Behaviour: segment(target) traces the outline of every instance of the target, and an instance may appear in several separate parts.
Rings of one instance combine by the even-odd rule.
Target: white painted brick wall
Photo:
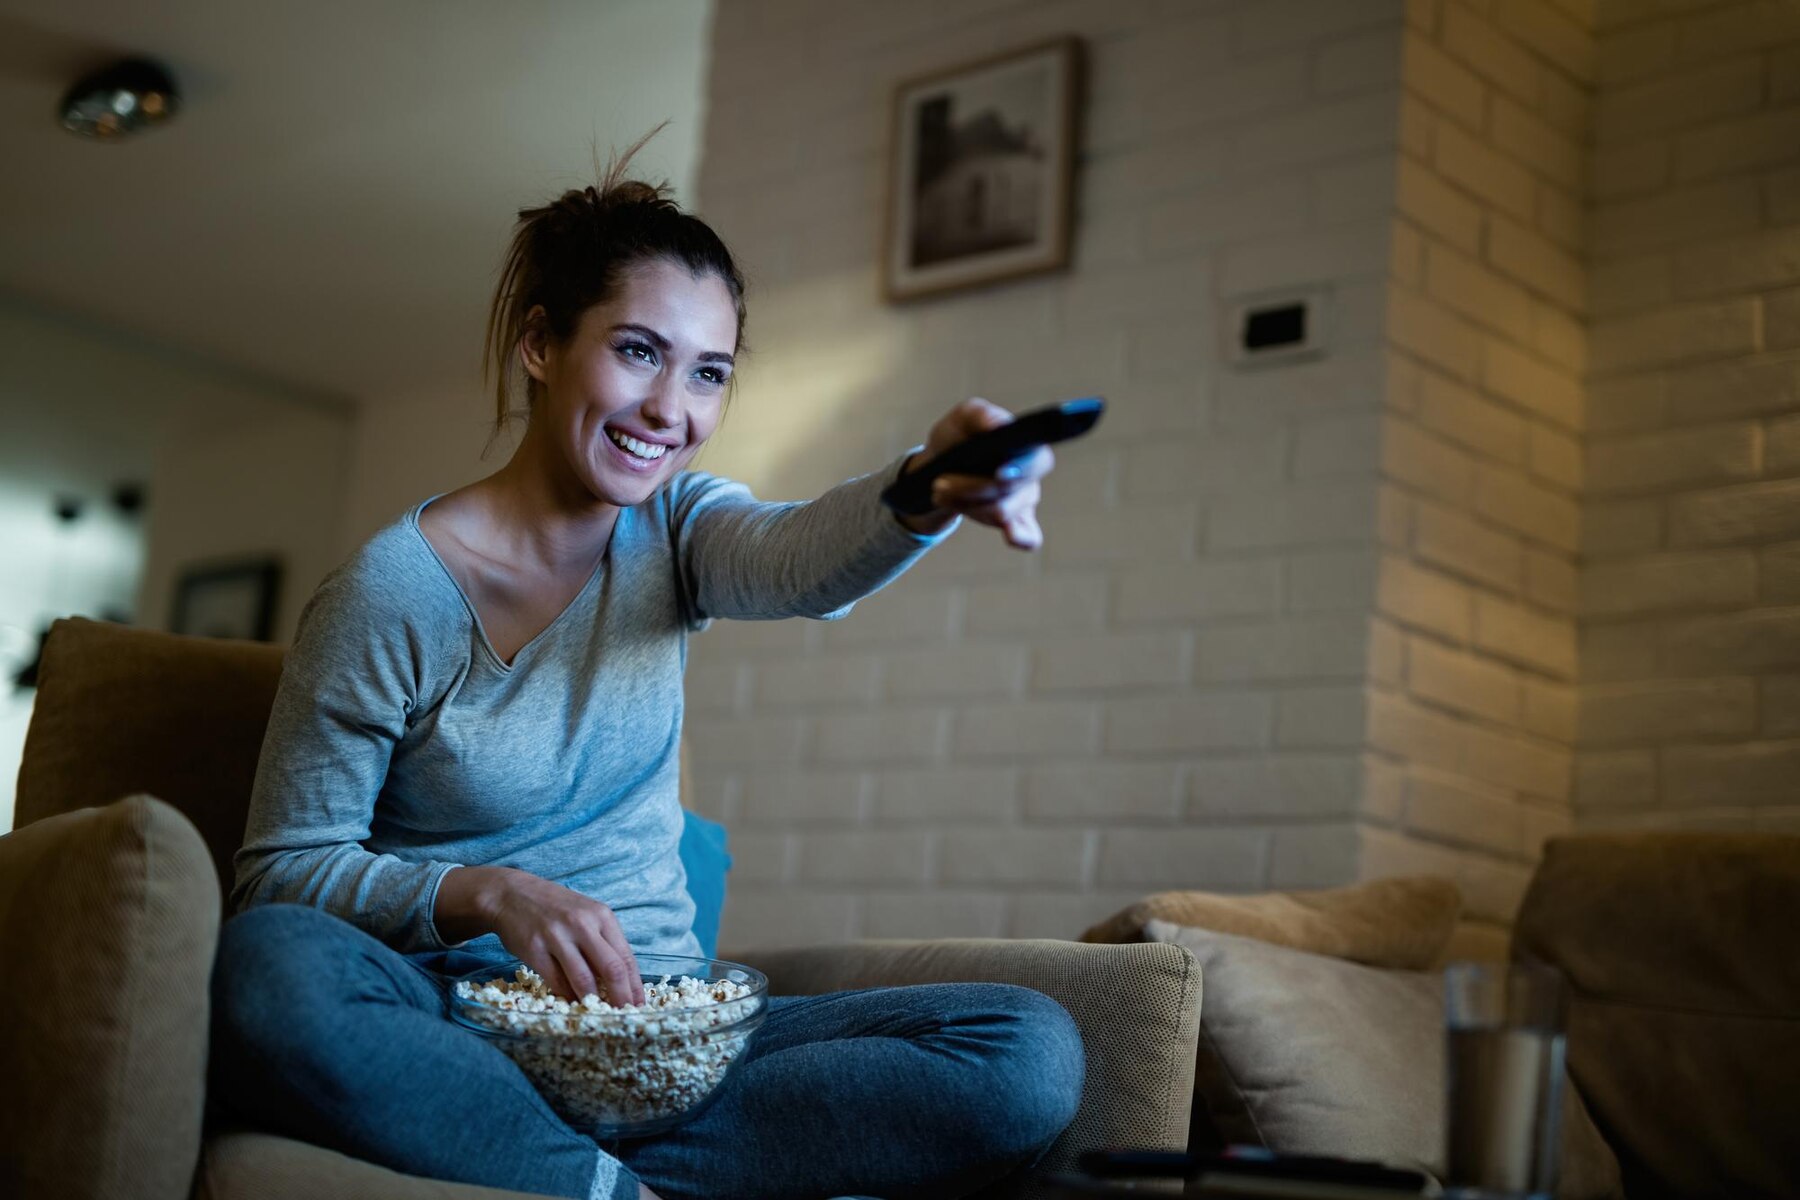
[[[709,465],[773,496],[808,495],[917,441],[942,408],[972,390],[1017,408],[1095,389],[1114,404],[1094,438],[1066,449],[1044,504],[1045,551],[1022,557],[972,528],[844,622],[715,629],[695,641],[689,696],[699,796],[751,842],[726,921],[727,944],[986,933],[1067,936],[1150,888],[1308,886],[1419,869],[1454,875],[1480,920],[1509,920],[1543,840],[1576,822],[1782,829],[1800,822],[1800,806],[1776,794],[1800,759],[1800,361],[1800,29],[1757,0],[1646,8],[1568,0],[1241,0],[977,6],[832,5],[823,0],[719,0],[701,205],[746,262],[756,357]],[[1065,30],[1087,39],[1090,75],[1073,271],[892,308],[875,299],[887,112],[894,80]],[[1321,360],[1250,372],[1220,362],[1217,320],[1237,294],[1300,283],[1336,289],[1340,342]]]
[[[1014,408],[1099,389],[1113,404],[1093,439],[1065,448],[1044,504],[1045,551],[1021,557],[984,529],[968,529],[842,623],[787,636],[714,630],[695,640],[693,738],[723,738],[697,758],[702,793],[721,793],[737,837],[752,837],[753,878],[733,887],[725,946],[850,936],[1071,936],[1154,887],[1263,887],[1272,882],[1342,883],[1355,877],[1353,817],[1368,804],[1393,820],[1400,806],[1373,798],[1361,748],[1363,676],[1400,674],[1400,635],[1371,627],[1385,361],[1379,332],[1390,241],[1401,0],[1233,1],[1190,15],[1179,5],[918,6],[721,0],[701,203],[752,271],[751,330],[759,350],[708,464],[773,497],[803,496],[918,440],[934,417],[971,389]],[[895,79],[1066,29],[1086,38],[1090,82],[1074,272],[892,308],[876,300],[875,257],[887,112]],[[1219,316],[1228,297],[1288,284],[1333,285],[1339,306],[1333,353],[1274,371],[1233,371],[1220,362]],[[824,125],[793,185],[762,151],[786,133],[756,107]],[[819,438],[844,413],[881,434]],[[1320,820],[1307,847],[1292,848],[1296,819]]]
[[[1791,682],[1800,634],[1783,565],[1800,533],[1800,467],[1787,447],[1800,405],[1800,356],[1787,329],[1788,297],[1800,282],[1800,210],[1791,201],[1800,155],[1800,97],[1793,84],[1794,55],[1800,52],[1800,7],[1730,0],[1689,12],[1675,7],[1618,5],[1599,39],[1601,62],[1618,81],[1597,104],[1593,265],[1598,305],[1592,328],[1596,425],[1586,446],[1589,504],[1582,586],[1583,629],[1576,798],[1582,823],[1602,826],[1757,829],[1791,821],[1799,763]]]
[[[1009,824],[1017,819],[1020,770],[1013,767],[961,766],[886,770],[877,775],[872,816],[877,823],[955,826],[967,824]]]
[[[1074,934],[1149,887],[1345,883],[1357,870],[1346,821],[1399,818],[1399,789],[1363,751],[1364,681],[1402,678],[1405,642],[1397,626],[1373,623],[1379,537],[1403,537],[1407,512],[1378,497],[1389,359],[1382,337],[1394,216],[1404,0],[1229,0],[1194,13],[1166,3],[958,6],[836,5],[820,0],[720,0],[700,204],[750,270],[750,330],[758,349],[707,465],[772,497],[805,496],[917,441],[942,409],[972,391],[1017,409],[1093,389],[1113,402],[1095,437],[1063,449],[1043,507],[1046,547],[1034,557],[1007,551],[992,531],[969,528],[843,622],[778,630],[716,627],[693,642],[690,721],[699,787],[750,846],[751,874],[734,885],[727,944],[851,935]],[[891,308],[875,290],[888,106],[897,79],[1066,30],[1084,36],[1090,62],[1074,271]],[[1218,321],[1230,296],[1294,283],[1335,287],[1337,343],[1323,360],[1239,372],[1220,362]],[[1513,301],[1512,331],[1528,342],[1533,328],[1529,287],[1483,264],[1472,237],[1435,270],[1441,288],[1471,269]],[[1469,67],[1436,50],[1429,91],[1482,101]],[[1535,185],[1517,191],[1522,218],[1536,208]],[[1292,821],[1324,821],[1306,842]]]

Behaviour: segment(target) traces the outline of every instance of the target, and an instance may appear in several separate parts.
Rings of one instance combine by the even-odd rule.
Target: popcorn
[[[593,992],[572,1003],[554,995],[539,974],[522,965],[511,979],[455,983],[454,994],[463,1001],[461,1016],[495,1032],[495,1040],[568,1122],[589,1131],[677,1118],[698,1104],[716,1087],[749,1040],[750,1030],[741,1024],[760,1010],[759,999],[748,986],[732,981],[668,976],[645,984],[646,1003],[614,1005]]]

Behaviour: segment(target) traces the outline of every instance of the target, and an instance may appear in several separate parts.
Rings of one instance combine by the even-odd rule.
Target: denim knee
[[[1062,1004],[1035,989],[1012,985],[984,985],[979,993],[981,1010],[1006,1019],[1007,1036],[991,1062],[990,1081],[996,1096],[1004,1097],[1005,1120],[988,1123],[987,1130],[1007,1143],[990,1147],[995,1155],[1014,1159],[1035,1157],[1048,1147],[1073,1119],[1079,1106],[1086,1072],[1085,1051],[1078,1027]]]
[[[284,903],[257,906],[229,917],[222,926],[211,981],[214,1028],[244,1035],[271,1021],[284,1026],[318,1006],[308,1002],[308,993],[317,988],[321,1002],[336,985],[337,965],[345,949],[341,934],[352,931],[339,918],[312,906]]]
[[[1019,1017],[1029,1028],[1031,1086],[1020,1090],[1030,1096],[1028,1123],[1037,1127],[1041,1146],[1047,1146],[1071,1123],[1079,1107],[1086,1075],[1085,1049],[1078,1026],[1063,1004],[1048,996],[1030,988],[1018,988]]]
[[[275,903],[255,906],[229,917],[222,925],[219,939],[218,962],[229,965],[233,974],[240,975],[274,971],[286,974],[312,967],[333,957],[332,939],[342,932],[343,920],[314,906],[291,903]]]

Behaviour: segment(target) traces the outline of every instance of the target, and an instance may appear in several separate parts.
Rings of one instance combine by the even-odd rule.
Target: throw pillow
[[[1084,932],[1082,941],[1108,943],[1142,941],[1146,924],[1154,920],[1254,938],[1267,943],[1385,968],[1419,971],[1436,963],[1455,931],[1462,901],[1456,885],[1447,879],[1421,876],[1383,879],[1341,888],[1234,896],[1195,891],[1172,891],[1150,895]]]
[[[1200,1144],[1262,1145],[1279,1153],[1376,1159],[1435,1171],[1442,1160],[1444,1086],[1443,984],[1440,973],[1377,969],[1227,934],[1151,921],[1144,930],[1150,939],[1183,946],[1196,955],[1204,982],[1201,1040],[1196,1070],[1195,1140]],[[1563,1119],[1563,1186],[1557,1193],[1566,1200],[1593,1200],[1618,1194],[1618,1166],[1590,1121],[1575,1089],[1566,1085]]]
[[[732,861],[727,849],[727,832],[724,825],[684,809],[684,825],[679,844],[678,853],[686,874],[686,889],[697,907],[693,927],[705,957],[715,957],[720,919],[726,892],[726,876]]]
[[[208,1030],[208,983],[219,928],[220,890],[208,849],[194,825],[168,804],[142,795],[41,819],[0,837],[0,1003],[0,1107],[0,1195],[186,1200],[200,1153]]]

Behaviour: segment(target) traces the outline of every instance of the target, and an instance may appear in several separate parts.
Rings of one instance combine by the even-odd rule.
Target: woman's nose
[[[639,407],[646,422],[661,428],[672,428],[679,424],[683,417],[683,405],[679,387],[676,381],[664,372],[657,377]]]

